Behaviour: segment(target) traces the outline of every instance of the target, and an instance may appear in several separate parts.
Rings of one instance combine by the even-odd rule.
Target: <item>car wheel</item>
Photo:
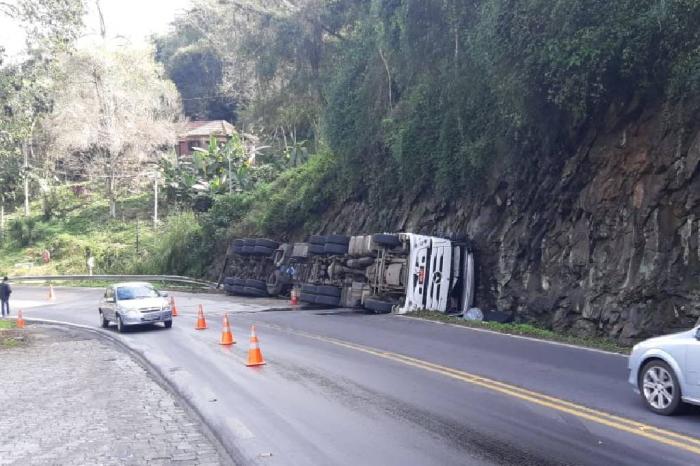
[[[164,321],[164,325],[166,329],[170,329],[171,328],[173,323],[172,320],[166,320],[168,321]]]
[[[117,316],[117,331],[120,333],[124,333],[125,329],[126,330],[122,320],[122,317],[118,315]]]
[[[100,309],[99,316],[100,314],[101,327],[103,328],[107,328],[109,325],[109,320],[105,318],[103,313]]]
[[[644,365],[640,373],[638,384],[642,399],[648,408],[655,413],[663,415],[671,415],[677,412],[681,405],[681,399],[680,386],[677,378],[673,370],[666,362],[659,360],[653,360]]]

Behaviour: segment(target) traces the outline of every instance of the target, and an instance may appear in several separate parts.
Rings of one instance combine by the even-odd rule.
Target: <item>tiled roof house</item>
[[[210,137],[215,136],[219,142],[226,143],[235,132],[234,126],[224,120],[214,120],[212,121],[192,121],[186,122],[178,136],[178,143],[176,149],[178,156],[190,155],[193,151],[194,147],[206,148],[208,146]]]

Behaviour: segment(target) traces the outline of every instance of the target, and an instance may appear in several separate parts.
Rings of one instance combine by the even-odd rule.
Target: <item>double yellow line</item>
[[[289,333],[372,355],[378,357],[439,374],[548,408],[615,429],[622,431],[695,454],[700,456],[700,439],[674,432],[665,430],[649,425],[594,409],[578,404],[489,378],[444,366],[397,353],[377,349],[333,338],[316,335],[269,323],[259,323],[260,326],[265,326]]]

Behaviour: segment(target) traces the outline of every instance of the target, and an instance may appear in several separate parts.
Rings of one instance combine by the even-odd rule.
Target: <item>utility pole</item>
[[[25,217],[29,216],[29,176],[28,169],[29,171],[28,154],[27,144],[25,140],[22,144],[22,150],[24,158],[23,168],[24,184],[24,213]]]
[[[230,154],[227,155],[228,163],[228,180],[229,194],[233,193],[232,192],[232,172],[231,159]]]
[[[154,228],[157,226],[158,222],[158,181],[159,179],[158,172],[155,172],[154,177],[154,215],[153,219],[154,223]]]

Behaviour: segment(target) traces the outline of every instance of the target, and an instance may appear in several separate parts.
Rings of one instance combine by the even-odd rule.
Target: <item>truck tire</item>
[[[326,243],[326,237],[321,235],[313,235],[309,236],[308,242],[312,244],[323,245]]]
[[[331,255],[342,255],[348,253],[348,246],[339,244],[331,243],[326,243],[324,247],[324,253]]]
[[[325,235],[325,243],[328,244],[328,243],[335,244],[343,245],[347,246],[349,244],[350,238],[349,236],[333,234],[329,235]]]
[[[317,286],[309,284],[302,284],[301,291],[302,293],[313,294],[318,294],[318,291]]]
[[[386,247],[391,248],[396,247],[401,245],[401,241],[399,239],[396,235],[386,234],[372,234],[372,240],[375,244]]]
[[[301,292],[299,297],[300,301],[312,304],[315,303],[315,299],[316,295],[309,293]]]
[[[342,289],[339,287],[327,285],[319,285],[315,287],[316,289],[315,294],[320,295],[333,297],[340,298]]]
[[[258,288],[255,288],[246,286],[243,290],[245,295],[247,296],[258,297],[267,297],[268,295],[266,291],[267,290],[262,290]]]
[[[310,243],[309,248],[309,253],[312,254],[317,255],[321,255],[325,254],[325,249],[323,244]]]
[[[376,313],[390,313],[392,310],[394,304],[389,302],[374,298],[366,298],[363,304],[363,307],[368,310],[374,311]]]
[[[261,280],[253,279],[246,279],[245,282],[245,287],[248,288],[254,288],[266,292],[267,288],[265,281]]]
[[[315,304],[319,304],[323,305],[336,307],[338,306],[340,301],[340,297],[329,296],[321,295],[315,295],[314,302]]]
[[[257,245],[253,247],[253,251],[254,255],[265,256],[270,256],[274,253],[274,249],[267,247],[259,245]]]
[[[276,296],[281,295],[284,291],[288,283],[288,278],[285,274],[278,270],[274,270],[269,276],[266,283],[267,293],[272,296]]]
[[[234,295],[238,295],[240,296],[245,294],[245,291],[244,286],[240,285],[233,285],[232,287],[231,285],[230,292]]]
[[[262,246],[268,248],[275,250],[278,246],[279,248],[279,243],[275,241],[269,239],[261,238],[260,238],[255,240],[255,246]]]
[[[234,277],[232,277],[228,276],[230,277],[225,277],[223,281],[224,285],[234,285]]]
[[[255,241],[257,240],[250,238],[244,238],[243,240],[242,238],[243,246],[249,246],[254,247],[255,245]]]
[[[255,246],[249,246],[247,245],[242,247],[240,255],[252,255],[254,252]]]

